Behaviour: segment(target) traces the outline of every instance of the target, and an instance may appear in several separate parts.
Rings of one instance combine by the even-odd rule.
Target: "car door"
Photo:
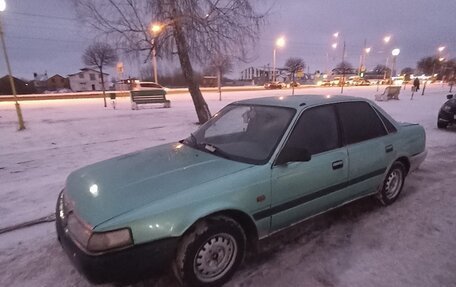
[[[375,192],[377,188],[382,182],[384,174],[389,164],[394,158],[395,152],[392,138],[388,133],[382,121],[378,116],[376,111],[366,102],[358,101],[360,102],[352,102],[340,103],[336,105],[343,133],[344,144],[347,146],[349,160],[348,164],[349,180],[349,185],[346,191],[348,197],[355,198],[367,194]]]
[[[297,148],[305,148],[311,155],[311,160],[303,162],[291,162],[273,166],[271,182],[272,193],[271,208],[266,215],[271,215],[271,231],[277,230],[288,226],[302,219],[317,213],[332,206],[334,202],[335,195],[348,179],[348,162],[346,149],[341,146],[340,134],[334,105],[324,105],[306,110],[302,113],[281,152],[283,153],[290,149]]]

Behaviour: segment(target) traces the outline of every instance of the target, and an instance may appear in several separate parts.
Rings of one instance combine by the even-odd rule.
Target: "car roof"
[[[301,109],[306,107],[319,105],[324,104],[343,102],[352,101],[363,101],[368,102],[370,101],[363,98],[343,95],[319,95],[314,94],[310,95],[299,95],[279,96],[256,98],[239,101],[234,102],[233,104],[266,105],[269,106],[276,106],[293,108],[297,109]]]

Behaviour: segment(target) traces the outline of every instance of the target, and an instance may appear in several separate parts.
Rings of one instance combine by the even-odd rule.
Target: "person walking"
[[[416,77],[413,82],[414,91],[418,92],[417,91],[419,90],[420,82],[418,78]]]

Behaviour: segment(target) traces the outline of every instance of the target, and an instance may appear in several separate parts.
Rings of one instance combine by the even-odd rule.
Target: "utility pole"
[[[19,128],[17,129],[20,131],[25,129],[25,127],[20,105],[18,102],[18,100],[14,82],[8,57],[4,38],[3,25],[2,27],[1,17],[0,20],[0,36],[4,53],[5,61],[7,66],[12,93],[15,101],[15,106],[18,119]],[[4,7],[3,6],[3,10],[0,11],[1,13],[4,9]]]
[[[343,95],[343,91],[345,83],[345,69],[346,69],[344,61],[345,59],[345,53],[346,45],[344,40],[343,44],[342,61],[341,66],[342,64],[343,74],[342,72],[343,77],[342,75],[342,81],[341,92]]]

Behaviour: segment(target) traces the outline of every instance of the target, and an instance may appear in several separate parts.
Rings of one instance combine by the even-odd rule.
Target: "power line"
[[[27,16],[45,18],[51,18],[56,19],[69,21],[73,21],[77,22],[79,20],[75,18],[70,18],[66,17],[58,16],[47,15],[30,13],[22,12],[9,12],[12,14]]]

